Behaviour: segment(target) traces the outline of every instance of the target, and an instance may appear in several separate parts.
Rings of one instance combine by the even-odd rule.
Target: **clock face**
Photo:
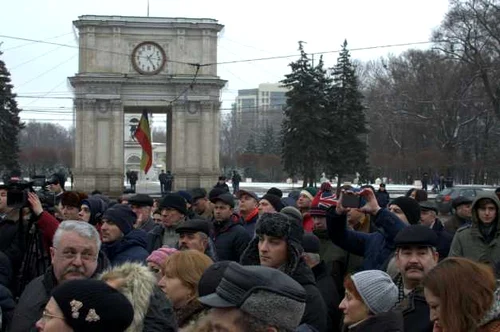
[[[154,42],[142,42],[133,49],[132,56],[132,63],[135,70],[142,74],[153,75],[159,73],[163,68],[166,62],[166,56],[164,51],[161,46]]]

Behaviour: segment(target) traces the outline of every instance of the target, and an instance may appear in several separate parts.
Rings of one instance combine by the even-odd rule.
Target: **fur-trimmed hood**
[[[145,266],[137,263],[124,263],[123,265],[117,266],[106,271],[99,278],[107,282],[114,281],[118,282],[116,288],[129,299],[133,306],[134,310],[134,319],[127,332],[143,331],[143,323],[150,304],[151,294],[152,296],[156,283],[156,279],[152,272]]]

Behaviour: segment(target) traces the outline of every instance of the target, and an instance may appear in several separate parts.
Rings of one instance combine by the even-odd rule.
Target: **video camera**
[[[14,208],[21,208],[29,206],[28,197],[28,192],[35,192],[33,188],[33,182],[21,180],[17,181],[11,180],[6,183],[7,191],[7,206]]]
[[[31,178],[34,187],[39,187],[40,189],[36,191],[36,195],[37,194],[45,210],[46,209],[53,208],[56,204],[56,193],[49,191],[46,187],[50,184],[54,184],[58,183],[57,179],[51,178],[48,180],[46,180],[46,177],[42,175],[36,175]]]

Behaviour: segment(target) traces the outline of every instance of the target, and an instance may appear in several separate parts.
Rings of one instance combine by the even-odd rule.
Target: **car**
[[[454,198],[461,197],[466,197],[472,200],[474,200],[477,195],[485,189],[480,187],[476,187],[466,186],[465,187],[455,186],[455,187],[443,189],[436,197],[435,199],[439,209],[440,213],[445,214],[452,212],[452,202]]]

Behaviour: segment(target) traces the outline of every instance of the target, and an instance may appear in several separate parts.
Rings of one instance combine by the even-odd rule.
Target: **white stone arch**
[[[135,118],[139,121],[141,113],[145,110],[152,114],[164,114],[166,119],[167,133],[166,147],[168,152],[167,167],[175,176],[174,189],[186,189],[212,186],[220,173],[219,160],[219,143],[220,93],[226,82],[218,76],[217,66],[204,66],[194,75],[193,68],[177,61],[183,60],[203,64],[217,62],[217,46],[219,34],[223,27],[216,19],[197,18],[133,17],[84,15],[72,22],[78,31],[79,45],[79,72],[69,79],[74,90],[75,121],[74,189],[84,191],[98,189],[111,196],[122,194],[124,168],[130,166],[139,169],[141,164],[128,164],[133,154],[140,155],[140,146],[131,136],[130,120]],[[167,63],[159,72],[141,73],[134,66],[136,46],[144,42],[154,43],[164,50]],[[189,94],[181,96],[188,86]],[[127,150],[135,150],[129,154]]]

